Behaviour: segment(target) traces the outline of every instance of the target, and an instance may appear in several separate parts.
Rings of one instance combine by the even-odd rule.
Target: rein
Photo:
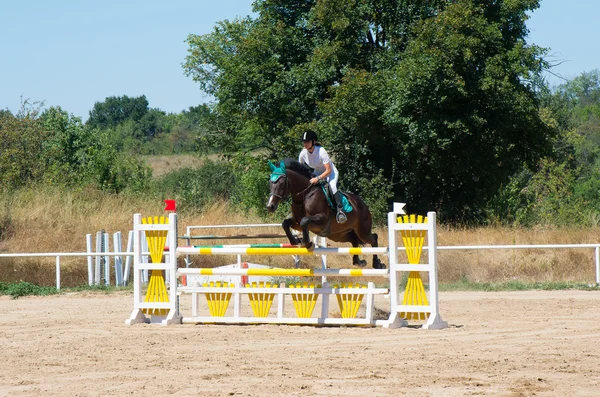
[[[298,196],[304,193],[310,189],[312,187],[317,185],[313,185],[309,183],[308,187],[298,193],[297,193],[293,195]]]
[[[277,197],[281,200],[283,200],[286,195],[285,191],[286,192],[287,192],[289,187],[290,194],[292,197],[296,197],[300,196],[304,194],[310,189],[314,186],[317,186],[309,183],[307,187],[299,192],[297,193],[292,193],[291,191],[291,187],[289,178],[287,174],[285,173],[280,173],[278,179],[283,177],[284,179],[285,177],[285,186],[283,196],[275,193],[271,193],[271,196]],[[278,174],[273,173],[275,174],[272,174],[271,179],[273,179],[273,176]]]

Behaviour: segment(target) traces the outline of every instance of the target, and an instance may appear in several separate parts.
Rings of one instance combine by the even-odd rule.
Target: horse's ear
[[[283,160],[281,160],[280,163],[280,168],[283,170],[285,170],[285,164]]]
[[[269,159],[268,163],[270,167],[271,171],[275,171],[276,167]]]

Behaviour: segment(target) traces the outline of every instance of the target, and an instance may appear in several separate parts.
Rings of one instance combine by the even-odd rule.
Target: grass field
[[[67,192],[58,188],[38,187],[0,196],[0,253],[31,252],[85,252],[85,234],[103,230],[111,234],[120,230],[125,237],[132,226],[132,215],[138,212],[146,216],[163,214],[164,203],[148,197],[115,196],[98,191]],[[594,249],[517,249],[511,250],[439,251],[439,278],[441,283],[502,283],[515,281],[544,283],[551,282],[595,283]],[[599,243],[600,229],[538,227],[533,229],[493,227],[483,228],[452,228],[441,225],[438,229],[438,242],[440,246],[475,245]],[[0,257],[0,281],[26,281],[41,285],[54,285],[55,258],[6,259]],[[235,211],[225,202],[218,202],[198,213],[179,213],[179,235],[183,234],[187,225],[202,225],[264,223],[259,217],[251,213]],[[62,279],[65,286],[84,284],[87,279],[87,264],[84,258],[62,258]],[[151,163],[162,170],[167,163],[174,167],[194,164],[197,159],[180,158],[168,160],[153,159]],[[291,266],[290,258],[252,257],[253,262],[276,266]],[[213,266],[235,262],[235,257],[202,257],[202,266]],[[350,267],[349,257],[329,257],[329,267]],[[380,245],[387,246],[387,230],[379,227]],[[319,257],[307,257],[305,266],[319,266]],[[251,234],[248,230],[227,230],[232,234]],[[259,233],[281,233],[279,227]],[[228,240],[214,243],[229,244],[241,242]],[[272,242],[252,240],[253,243]],[[344,244],[331,244],[335,246],[348,246]]]

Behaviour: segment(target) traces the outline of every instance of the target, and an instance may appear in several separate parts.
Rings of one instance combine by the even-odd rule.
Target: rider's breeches
[[[332,172],[327,178],[329,184],[331,188],[332,193],[334,194],[338,191],[337,188],[337,184],[339,175],[333,171]]]

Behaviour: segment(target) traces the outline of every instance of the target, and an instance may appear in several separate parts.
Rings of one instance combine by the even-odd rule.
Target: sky
[[[177,113],[210,100],[190,77],[185,76],[182,66],[189,46],[185,43],[188,34],[209,34],[217,22],[251,14],[253,0],[172,0],[168,2],[153,0],[51,0],[0,0],[0,109],[7,109],[14,113],[19,110],[22,100],[43,101],[46,107],[57,106],[86,121],[95,102],[101,102],[111,96],[146,96],[150,106],[171,113]],[[547,77],[553,86],[565,82],[559,76],[570,80],[584,72],[600,68],[600,24],[596,20],[600,12],[600,0],[541,0],[541,7],[533,12],[527,24],[531,32],[527,41],[549,49],[549,60],[556,65]]]

